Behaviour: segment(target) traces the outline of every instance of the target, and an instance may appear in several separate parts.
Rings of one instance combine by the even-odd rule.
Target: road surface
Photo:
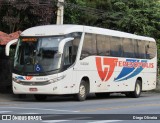
[[[0,122],[27,123],[26,119],[35,120],[39,121],[30,121],[28,122],[41,123],[71,123],[69,122],[78,123],[115,123],[151,123],[160,122],[160,94],[158,93],[143,93],[140,98],[128,98],[121,94],[114,94],[107,98],[101,98],[99,99],[94,96],[94,94],[89,96],[87,100],[83,102],[74,101],[73,97],[49,97],[46,101],[42,102],[36,102],[32,96],[28,96],[25,98],[19,98],[10,95],[6,98],[4,95],[0,95],[1,99],[0,100],[0,115],[2,119],[2,116],[4,121],[0,120]],[[12,121],[8,121],[11,117]],[[159,120],[156,120],[157,117]]]

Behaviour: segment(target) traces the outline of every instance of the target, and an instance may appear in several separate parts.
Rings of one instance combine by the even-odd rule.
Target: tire
[[[140,80],[137,80],[136,82],[134,91],[129,93],[130,97],[135,98],[136,98],[140,97],[142,90],[142,85]]]
[[[110,93],[95,93],[96,97],[101,98],[105,98],[110,97]]]
[[[131,97],[131,92],[127,92],[126,94],[125,92],[126,97]]]
[[[86,99],[88,92],[88,84],[83,80],[82,80],[79,87],[79,93],[75,95],[75,99],[78,101],[84,101]]]
[[[47,99],[47,95],[34,95],[35,99],[38,101],[45,101]]]

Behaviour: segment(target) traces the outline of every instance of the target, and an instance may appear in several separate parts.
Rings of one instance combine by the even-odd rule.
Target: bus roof
[[[83,26],[77,25],[46,25],[42,26],[38,26],[30,28],[21,33],[21,36],[48,36],[59,35],[63,35],[74,32],[83,32]]]
[[[21,36],[48,36],[59,35],[63,35],[68,34],[74,32],[82,32],[91,33],[107,35],[112,36],[118,37],[129,38],[140,40],[156,41],[153,38],[142,36],[137,35],[129,33],[118,31],[107,29],[96,27],[87,26],[79,25],[44,25],[42,26],[38,26],[30,28],[26,30],[21,33]]]

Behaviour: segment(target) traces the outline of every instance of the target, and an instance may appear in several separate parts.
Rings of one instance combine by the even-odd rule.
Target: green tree
[[[65,0],[64,7],[65,5],[64,18],[64,24],[77,24],[95,26],[112,29],[123,31],[135,34],[153,37],[156,39],[158,47],[158,63],[160,67],[160,55],[159,51],[160,47],[160,4],[159,0]],[[55,25],[56,17],[54,13],[57,8],[56,6],[58,0],[40,0],[43,4],[39,4],[29,2],[32,0],[14,0],[16,1],[8,5],[0,3],[0,31],[4,31],[9,33],[18,30],[23,30],[32,26],[48,24],[54,23]],[[48,4],[44,4],[45,2],[48,2]]]
[[[67,2],[72,3],[70,6],[65,5],[65,23],[73,23],[86,25],[95,26],[112,29],[123,31],[135,34],[152,37],[156,39],[157,43],[158,51],[158,64],[160,67],[160,14],[160,1],[158,0],[66,0]],[[76,5],[76,7],[73,6]]]
[[[52,0],[41,0],[37,1],[29,0],[13,0],[15,1],[7,2],[7,1],[2,3],[1,1],[0,6],[1,4],[0,11],[0,30],[5,32],[10,33],[19,30],[23,30],[33,26],[40,25],[49,24],[52,22],[56,8],[56,6]]]

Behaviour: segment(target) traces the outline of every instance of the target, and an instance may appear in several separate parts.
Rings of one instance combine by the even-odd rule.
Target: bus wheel
[[[134,91],[130,93],[131,97],[136,98],[140,97],[142,89],[142,85],[140,80],[137,80],[135,86],[135,90]]]
[[[34,95],[35,99],[38,101],[45,101],[47,99],[47,95]]]
[[[110,93],[95,93],[96,97],[101,98],[106,98],[110,96]]]
[[[82,80],[79,87],[79,93],[75,95],[75,99],[79,101],[84,101],[86,98],[88,93],[87,89],[88,91],[88,84],[83,80]]]

